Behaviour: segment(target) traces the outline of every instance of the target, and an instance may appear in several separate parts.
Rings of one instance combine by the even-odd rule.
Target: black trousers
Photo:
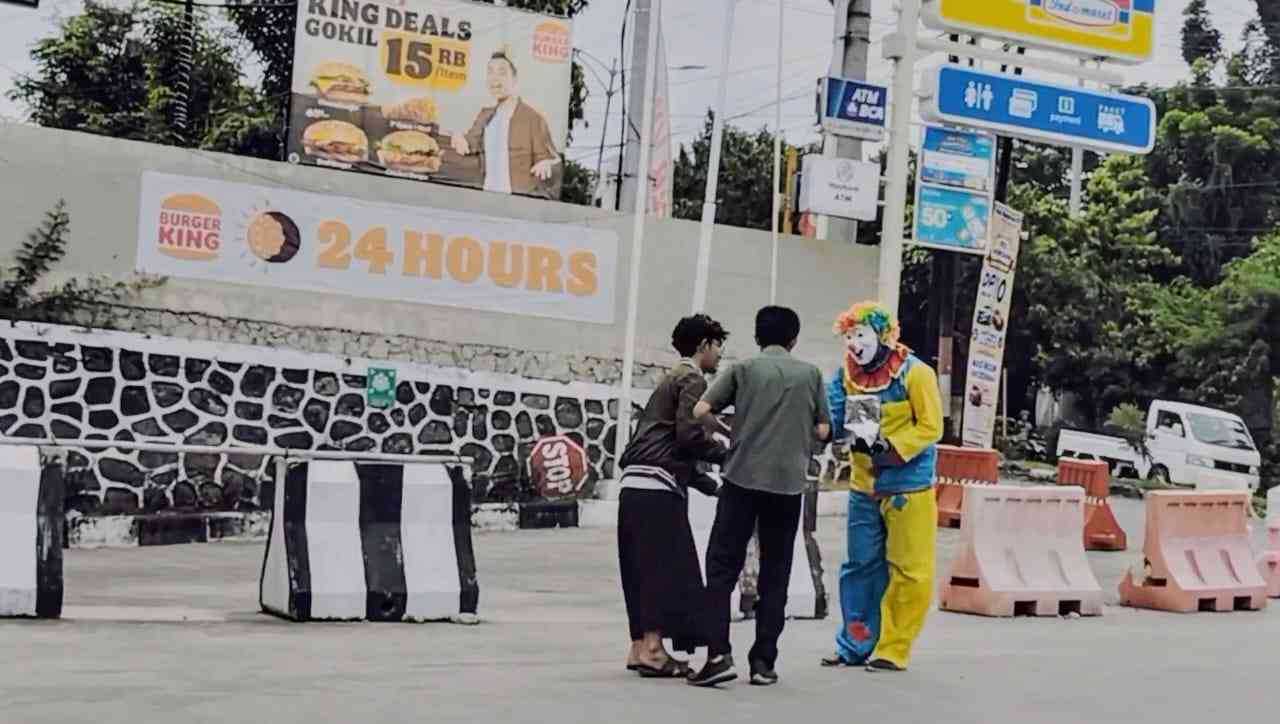
[[[696,545],[690,526],[686,499],[672,492],[624,489],[620,496],[617,535],[620,569],[631,640],[640,641],[646,632],[657,631],[673,641],[673,649],[690,653],[704,644],[702,603],[705,597]]]
[[[747,546],[758,522],[760,571],[758,582],[758,599],[755,612],[756,640],[749,654],[749,661],[762,661],[772,666],[778,657],[777,642],[784,628],[788,585],[790,577],[803,495],[782,495],[746,489],[726,482],[720,492],[706,559],[708,608],[707,632],[710,655],[731,654],[730,629],[730,600],[744,566]]]

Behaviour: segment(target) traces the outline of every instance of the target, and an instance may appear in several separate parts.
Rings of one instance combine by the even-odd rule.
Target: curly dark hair
[[[690,357],[695,354],[704,342],[716,342],[723,344],[729,336],[729,332],[725,330],[721,324],[706,314],[697,314],[681,319],[677,324],[672,333],[672,346],[684,357]]]

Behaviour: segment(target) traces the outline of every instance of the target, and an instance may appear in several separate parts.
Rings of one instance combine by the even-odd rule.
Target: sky
[[[666,0],[663,21],[670,71],[672,125],[675,143],[687,142],[700,131],[706,111],[714,103],[719,77],[723,20],[728,0]],[[778,29],[778,0],[737,0],[728,75],[727,114],[735,125],[754,130],[764,126],[773,127]],[[781,0],[785,11],[784,96],[799,96],[783,104],[782,128],[789,142],[804,143],[815,139],[812,92],[816,79],[829,71],[835,33],[831,0]],[[574,20],[574,46],[600,61],[587,76],[591,94],[587,104],[587,124],[576,127],[573,142],[566,156],[593,167],[599,151],[606,104],[607,67],[615,57],[627,64],[619,49],[619,34],[624,13],[625,0],[595,0]],[[77,13],[82,0],[41,0],[39,10],[0,4],[0,96],[11,88],[15,74],[31,72],[30,45],[55,32],[57,17]],[[1183,10],[1190,0],[1159,0],[1158,7],[1158,48],[1155,60],[1140,66],[1121,66],[1127,81],[1166,85],[1185,79],[1189,72],[1179,53]],[[897,22],[889,0],[873,0],[870,81],[890,84],[891,64],[881,59],[882,40]],[[1229,49],[1237,48],[1244,25],[1255,16],[1255,0],[1214,0],[1210,4],[1216,26],[1223,32]],[[617,155],[620,99],[615,95],[605,155]],[[0,117],[21,118],[22,110],[6,98],[0,97]],[[700,70],[678,69],[683,66],[702,66]]]

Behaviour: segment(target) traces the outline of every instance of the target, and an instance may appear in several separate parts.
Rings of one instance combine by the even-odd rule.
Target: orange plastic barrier
[[[1085,491],[1068,487],[1021,487],[998,485],[966,487],[961,552],[941,586],[940,606],[942,610],[993,616],[1019,616],[1101,615],[1103,594],[1085,555],[1080,533]]]
[[[1136,582],[1132,571],[1127,572],[1119,587],[1122,605],[1177,612],[1259,610],[1266,606],[1266,589],[1251,550],[1247,525],[1249,493],[1244,491],[1196,492],[1157,491],[1147,494],[1144,575]]]
[[[963,448],[939,444],[935,491],[938,508],[938,526],[946,528],[961,528],[965,487],[975,485],[993,485],[999,482],[999,458],[996,450],[977,448]]]
[[[1079,486],[1085,490],[1084,538],[1085,549],[1092,551],[1124,551],[1127,547],[1127,536],[1117,521],[1109,504],[1110,486],[1110,474],[1108,465],[1104,462],[1062,458],[1058,465],[1058,484],[1065,486]]]
[[[1259,571],[1266,585],[1267,595],[1271,598],[1280,598],[1280,487],[1274,487],[1268,493],[1267,541],[1266,549],[1258,559]]]

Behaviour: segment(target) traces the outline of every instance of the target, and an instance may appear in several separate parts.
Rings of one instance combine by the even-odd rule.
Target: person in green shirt
[[[717,377],[693,411],[699,419],[733,406],[735,411],[729,452],[721,474],[723,480],[706,558],[708,659],[703,668],[688,681],[695,686],[714,686],[737,678],[730,643],[730,599],[744,565],[748,543],[758,526],[760,568],[756,614],[756,641],[748,655],[752,685],[776,684],[777,642],[784,628],[787,593],[809,462],[816,443],[830,438],[830,421],[822,373],[817,367],[792,356],[801,328],[799,316],[791,309],[769,305],[757,312],[755,334],[761,352]]]

